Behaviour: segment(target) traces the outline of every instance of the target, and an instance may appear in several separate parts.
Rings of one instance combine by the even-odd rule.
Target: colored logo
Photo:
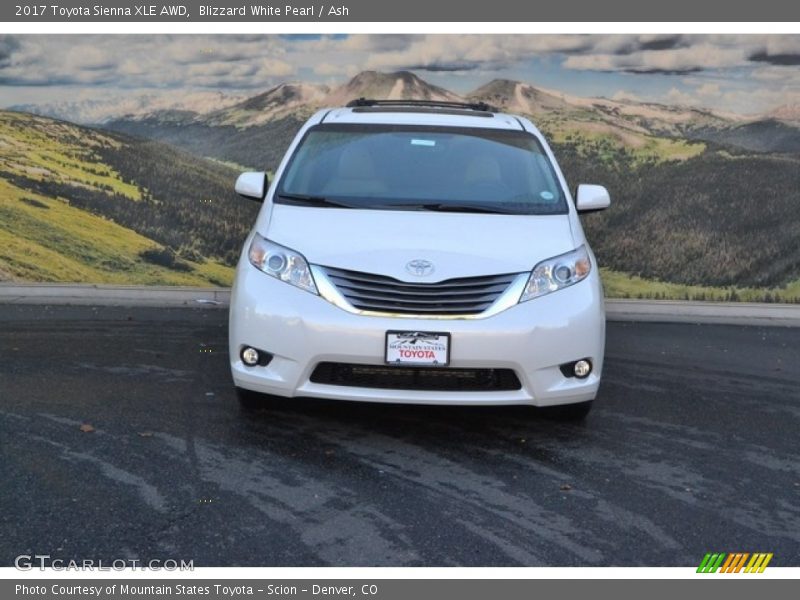
[[[706,553],[697,570],[698,573],[737,573],[741,572],[746,573],[763,573],[773,556],[773,553]]]

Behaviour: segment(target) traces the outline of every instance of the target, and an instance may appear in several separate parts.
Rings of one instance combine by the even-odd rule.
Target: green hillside
[[[230,285],[236,257],[258,207],[238,198],[231,191],[236,172],[225,166],[202,160],[164,145],[22,113],[0,112],[0,281],[40,281],[180,285]]]
[[[671,283],[717,287],[781,288],[800,278],[800,156],[732,152],[711,148],[693,157],[675,161],[642,161],[634,152],[618,151],[610,161],[601,151],[569,143],[556,145],[554,150],[571,185],[581,182],[597,182],[608,186],[612,199],[612,207],[606,211],[583,217],[584,227],[601,264],[614,270]]]
[[[643,278],[638,276],[601,267],[605,296],[609,298],[667,300],[713,301],[730,302],[800,303],[800,279],[792,281],[783,286],[770,288],[741,286],[717,287],[712,286],[681,284]]]
[[[552,119],[538,125],[553,146],[573,146],[584,160],[614,163],[621,154],[634,167],[656,163],[683,161],[700,155],[707,149],[706,144],[677,137],[666,137],[654,134],[638,132],[616,126],[588,121],[557,119]]]
[[[255,170],[275,170],[280,162],[286,149],[305,121],[295,116],[287,116],[267,123],[244,128],[227,125],[191,122],[172,122],[154,118],[129,121],[121,120],[108,123],[104,126],[114,131],[147,138],[173,145],[196,155],[231,163]]]

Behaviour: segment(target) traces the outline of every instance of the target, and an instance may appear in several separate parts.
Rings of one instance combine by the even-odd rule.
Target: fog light
[[[591,362],[587,360],[582,359],[575,362],[573,369],[574,375],[579,378],[584,378],[588,376],[591,372],[592,368]]]
[[[248,366],[254,366],[258,364],[260,359],[259,352],[255,349],[251,347],[245,347],[241,353],[241,358],[244,363]]]

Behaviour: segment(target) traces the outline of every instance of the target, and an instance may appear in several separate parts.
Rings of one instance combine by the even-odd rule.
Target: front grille
[[[497,298],[504,292],[518,274],[507,274],[451,279],[436,283],[408,283],[387,276],[328,267],[324,267],[325,272],[330,280],[354,308],[383,313],[410,314],[465,315],[481,313],[494,303]]]
[[[521,389],[521,384],[513,369],[484,369],[383,366],[375,366],[345,363],[323,362],[317,365],[310,378],[313,383],[368,388],[437,391],[473,392],[508,391]]]

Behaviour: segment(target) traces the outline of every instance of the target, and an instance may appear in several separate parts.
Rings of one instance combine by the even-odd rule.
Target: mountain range
[[[164,113],[174,111],[197,114],[219,110],[243,101],[247,97],[211,91],[201,91],[170,95],[142,94],[115,95],[101,99],[91,98],[80,100],[71,99],[60,102],[18,104],[7,107],[9,110],[32,113],[84,125],[101,125],[111,120],[122,118],[134,118],[156,113]]]
[[[659,143],[655,137],[719,143],[760,152],[797,152],[800,135],[800,107],[783,106],[768,114],[749,117],[697,108],[624,99],[584,98],[538,87],[528,83],[503,79],[495,79],[466,94],[460,95],[429,83],[409,71],[389,73],[364,71],[338,87],[298,82],[282,83],[254,96],[210,110],[158,109],[110,118],[103,123],[104,127],[171,143],[198,154],[232,162],[250,168],[275,168],[293,134],[314,111],[327,106],[340,106],[355,98],[408,99],[484,102],[504,111],[529,116],[551,139],[562,141],[569,136],[585,138],[604,138],[621,147],[646,149]]]
[[[535,86],[529,83],[504,79],[495,79],[466,94],[459,94],[429,83],[409,71],[386,73],[365,70],[339,86],[299,82],[285,82],[253,96],[209,91],[183,93],[170,96],[151,94],[116,96],[105,99],[70,100],[58,103],[31,103],[11,106],[7,109],[49,116],[82,124],[99,125],[115,120],[157,117],[174,112],[183,112],[185,118],[203,120],[207,118],[219,124],[257,125],[285,115],[298,107],[320,108],[326,106],[338,106],[358,97],[389,99],[417,99],[455,101],[484,101],[505,111],[531,115],[554,111],[596,110],[605,114],[607,118],[634,126],[637,118],[655,122],[666,130],[683,125],[723,124],[771,119],[800,125],[800,105],[784,105],[762,115],[745,116],[693,108],[625,99],[585,98]]]

